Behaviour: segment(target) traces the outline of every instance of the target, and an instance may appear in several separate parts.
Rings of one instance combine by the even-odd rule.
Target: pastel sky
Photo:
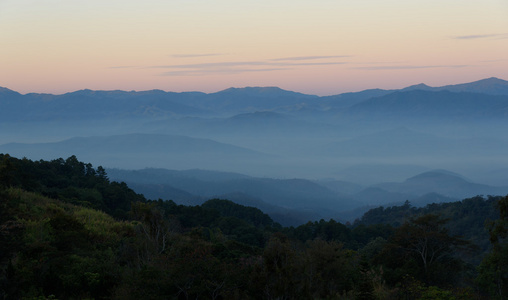
[[[399,88],[420,83],[436,86],[468,82],[490,77],[496,77],[508,80],[508,0],[279,0],[6,0],[0,0],[0,85],[23,93],[34,92],[63,93],[87,88],[105,90],[139,90],[160,89],[168,91],[192,91],[215,92],[229,87],[270,86],[311,94],[328,95],[371,88]]]

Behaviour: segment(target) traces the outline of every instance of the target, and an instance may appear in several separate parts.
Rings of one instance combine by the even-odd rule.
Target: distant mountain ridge
[[[412,86],[398,90],[388,90],[374,89],[357,92],[321,97],[284,90],[277,87],[257,87],[231,88],[214,93],[188,92],[178,93],[159,90],[143,91],[95,91],[86,89],[59,95],[30,93],[23,95],[6,88],[0,88],[0,109],[8,114],[0,112],[2,120],[29,120],[67,117],[71,118],[130,117],[137,116],[154,117],[191,116],[230,115],[250,112],[280,109],[293,112],[300,110],[304,107],[312,109],[341,109],[353,106],[375,97],[383,97],[397,93],[422,91],[429,92],[472,93],[494,96],[508,96],[508,81],[492,77],[474,82],[440,87],[432,87],[422,84]],[[417,94],[407,94],[411,99],[420,101]],[[431,97],[426,93],[426,99],[441,96],[437,93]],[[474,96],[463,94],[461,98]],[[301,107],[295,111],[294,107]]]
[[[440,91],[428,91],[417,89],[418,90],[400,91],[363,101],[348,108],[346,112],[349,114],[367,114],[386,117],[397,116],[402,116],[406,118],[446,118],[450,119],[457,118],[503,118],[508,116],[508,95],[490,95],[466,92],[451,92],[446,90]]]
[[[377,184],[376,186],[390,192],[407,193],[422,196],[429,193],[436,193],[447,197],[462,198],[470,197],[473,195],[500,195],[508,193],[508,187],[497,187],[474,183],[468,181],[458,174],[456,174],[448,171],[438,170],[431,171],[422,173],[407,179],[401,183],[387,183]]]
[[[269,157],[269,155],[246,148],[202,138],[194,138],[186,136],[155,134],[141,134],[131,134],[108,136],[78,137],[50,143],[11,143],[0,145],[0,153],[13,153],[34,159],[51,159],[59,157],[65,157],[76,155],[106,166],[125,165],[131,165],[131,168],[148,167],[136,161],[143,157],[149,157],[153,160],[152,167],[159,166],[164,163],[176,165],[190,161],[195,164],[195,168],[207,166],[212,169],[220,166],[221,161],[227,161],[231,162],[247,160],[257,160]]]
[[[495,77],[491,77],[473,82],[453,85],[449,85],[438,87],[431,87],[422,83],[405,88],[400,91],[416,90],[439,91],[446,90],[452,92],[465,92],[486,94],[493,95],[508,95],[508,81],[503,80]]]
[[[270,86],[265,87],[245,87],[241,88],[233,87],[220,91],[212,93],[194,92],[168,92],[158,89],[139,91],[109,90],[98,90],[84,89],[62,94],[34,93],[28,93],[24,95],[42,95],[62,96],[75,94],[76,95],[99,95],[103,96],[110,95],[130,95],[134,97],[145,94],[155,94],[164,95],[168,94],[201,95],[213,95],[217,96],[226,95],[234,95],[241,96],[247,94],[260,97],[278,97],[292,95],[297,97],[308,98],[308,97],[315,98],[319,96],[285,90],[278,87]],[[429,86],[424,83],[415,84],[398,90],[369,89],[356,92],[346,92],[341,94],[319,97],[321,98],[338,97],[336,96],[347,97],[356,94],[366,94],[378,96],[386,92],[416,90],[433,90],[435,91],[446,90],[454,92],[469,92],[482,93],[496,95],[508,95],[508,81],[495,77],[491,77],[472,82],[434,87]],[[0,94],[5,93],[13,93],[23,95],[9,88],[0,86]]]

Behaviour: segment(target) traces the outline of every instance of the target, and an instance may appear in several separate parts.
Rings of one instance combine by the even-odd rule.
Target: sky
[[[434,86],[463,83],[493,77],[508,80],[508,0],[307,0],[142,0],[0,0],[0,86],[24,93],[34,92],[59,94],[82,89],[105,90],[148,90],[216,92],[231,87],[260,86],[277,86],[284,89],[315,95],[329,95],[375,88],[392,89],[422,83]]]

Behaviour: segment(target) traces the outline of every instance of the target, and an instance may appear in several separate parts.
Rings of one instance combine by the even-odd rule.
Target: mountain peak
[[[274,92],[286,91],[278,87],[272,86],[264,87],[252,86],[248,86],[246,87],[231,87],[224,90],[218,92],[218,93],[227,92],[236,92],[240,91],[257,92],[266,92],[269,91]]]
[[[495,77],[492,77],[488,78],[476,81],[477,82],[482,82],[495,83],[499,83],[508,84],[508,81],[506,81],[502,79]]]
[[[508,81],[503,80],[496,77],[491,77],[472,82],[436,87],[432,87],[422,83],[410,86],[399,90],[400,91],[412,91],[416,90],[433,91],[442,91],[444,90],[452,92],[464,92],[481,93],[493,95],[508,95]]]
[[[503,86],[508,86],[508,81],[494,77],[489,77],[491,78],[487,78],[472,82],[468,83],[459,84],[455,85],[450,85],[453,86],[480,86],[484,87]]]
[[[463,182],[467,182],[467,181],[464,177],[459,174],[449,171],[441,169],[436,169],[438,170],[433,170],[422,173],[407,179],[406,182],[431,181],[435,181],[442,182],[446,181]]]
[[[495,77],[488,78],[472,82],[460,84],[443,86],[444,87],[434,88],[437,90],[448,90],[454,92],[466,92],[481,93],[493,95],[508,95],[508,81],[503,80]]]
[[[282,89],[278,87],[272,86],[266,87],[246,87],[238,88],[232,87],[218,92],[213,94],[230,94],[234,95],[239,94],[244,94],[253,96],[272,97],[279,97],[283,95],[306,97],[317,97],[317,96],[299,93]]]
[[[22,95],[17,92],[4,87],[0,87],[0,95],[8,95],[13,96],[17,95],[15,96]]]
[[[402,91],[415,90],[430,90],[433,88],[423,83],[421,83],[419,84],[413,85],[402,89]]]

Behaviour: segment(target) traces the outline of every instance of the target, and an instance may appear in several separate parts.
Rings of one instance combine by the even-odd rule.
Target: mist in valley
[[[137,191],[151,198],[172,199],[178,203],[199,204],[212,197],[226,198],[236,202],[261,208],[287,224],[296,224],[310,219],[329,218],[352,220],[370,207],[399,204],[409,199],[414,205],[457,200],[478,195],[502,195],[508,193],[508,82],[494,77],[473,83],[435,88],[419,85],[400,90],[374,90],[323,97],[302,94],[275,88],[234,88],[211,94],[199,93],[169,93],[157,90],[138,92],[84,90],[61,95],[35,94],[22,95],[4,88],[0,93],[0,152],[33,160],[65,158],[75,154],[79,160],[106,167],[111,180],[125,181]]]

